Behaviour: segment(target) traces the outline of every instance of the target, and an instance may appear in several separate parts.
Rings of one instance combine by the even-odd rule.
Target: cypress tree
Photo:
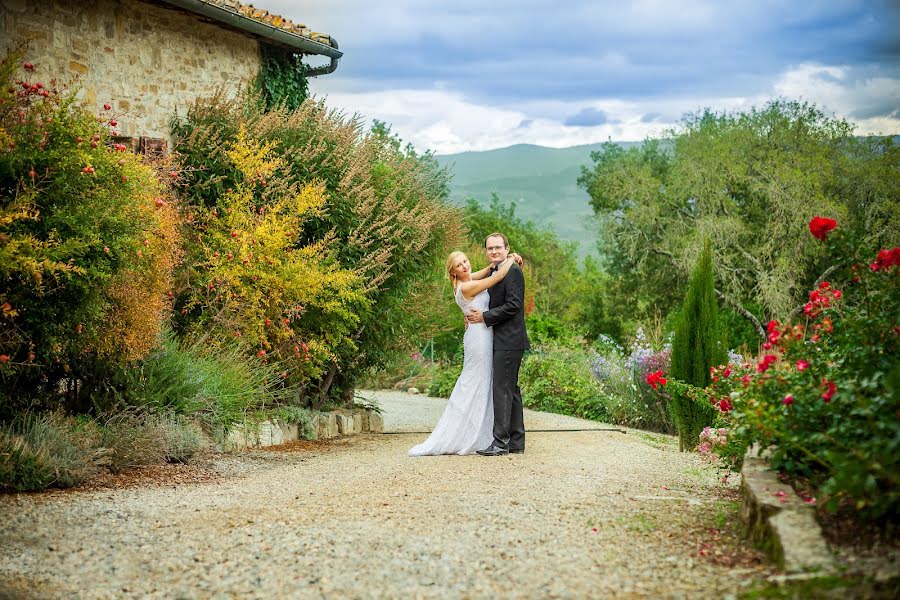
[[[718,307],[715,295],[715,281],[710,241],[707,240],[702,254],[693,272],[684,303],[676,323],[671,358],[670,374],[673,378],[700,388],[706,387],[710,382],[710,367],[724,363],[727,357],[718,321]],[[674,420],[678,429],[680,450],[691,449],[698,443],[699,435],[704,427],[712,424],[715,416],[715,408],[697,402],[691,398],[675,393],[670,404]]]

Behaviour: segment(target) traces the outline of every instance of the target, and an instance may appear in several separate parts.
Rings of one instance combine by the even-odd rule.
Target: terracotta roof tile
[[[295,23],[291,20],[278,15],[272,14],[266,10],[255,7],[251,4],[244,4],[235,0],[202,0],[208,4],[220,7],[249,18],[326,45],[331,45],[329,35],[312,31],[304,24]]]

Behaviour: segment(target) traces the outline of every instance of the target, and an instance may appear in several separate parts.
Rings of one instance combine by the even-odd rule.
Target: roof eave
[[[274,43],[294,48],[305,54],[314,54],[326,56],[336,62],[343,54],[336,46],[328,45],[245,16],[222,7],[208,3],[203,0],[163,0],[165,3],[228,25],[268,40]]]

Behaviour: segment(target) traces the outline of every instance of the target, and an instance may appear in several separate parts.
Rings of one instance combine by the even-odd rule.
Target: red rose
[[[782,401],[784,405],[789,406],[794,403],[794,398],[792,394],[787,394],[783,399]]]
[[[812,235],[821,241],[825,240],[828,233],[837,227],[837,222],[833,219],[816,216],[809,223],[809,229]]]
[[[885,249],[880,250],[877,255],[876,261],[869,266],[872,271],[877,271],[883,268],[900,265],[900,247],[895,247],[889,250]]]
[[[797,370],[802,372],[808,368],[809,368],[810,364],[810,363],[806,361],[801,359],[801,360],[796,361],[796,366]]]
[[[721,412],[726,413],[732,410],[733,406],[728,398],[723,398],[718,402],[718,407]]]
[[[774,362],[777,361],[777,357],[773,355],[765,355],[762,360],[758,363],[757,367],[757,371],[761,373],[767,371]]]
[[[836,391],[836,386],[833,382],[823,379],[822,384],[825,388],[825,392],[820,396],[826,403],[830,402]]]
[[[663,376],[663,370],[659,370],[647,374],[646,379],[647,383],[654,389],[658,389],[657,386],[661,385],[665,386],[667,384],[667,380]]]

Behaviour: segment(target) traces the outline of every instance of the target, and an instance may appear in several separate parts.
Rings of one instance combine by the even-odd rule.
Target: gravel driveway
[[[526,454],[506,457],[406,457],[405,450],[423,439],[423,434],[367,434],[341,440],[213,457],[210,467],[218,476],[198,483],[148,482],[125,487],[0,496],[0,597],[317,598],[563,598],[608,597],[651,598],[728,597],[767,575],[756,554],[736,540],[734,485],[721,485],[714,470],[693,454],[677,453],[673,438],[630,431],[530,432]],[[435,421],[444,401],[392,392],[367,392],[384,408],[386,428],[392,431],[418,431]],[[525,424],[531,429],[595,429],[604,425],[572,418],[528,412]]]

